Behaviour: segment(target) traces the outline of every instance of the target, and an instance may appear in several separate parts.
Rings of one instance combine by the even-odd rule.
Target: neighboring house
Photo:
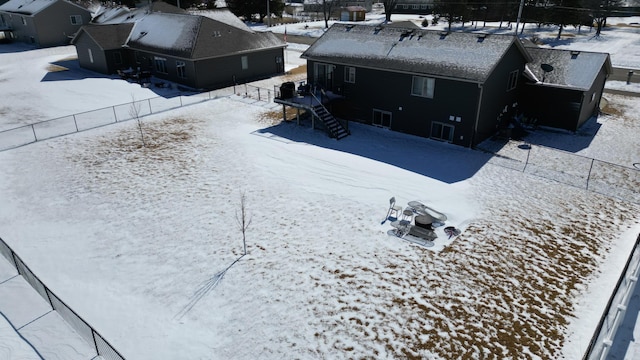
[[[213,89],[261,78],[284,72],[284,50],[286,44],[270,32],[257,32],[252,30],[226,9],[208,10],[205,16],[176,13],[147,11],[134,11],[116,14],[104,22],[83,27],[73,40],[81,66],[101,73],[110,74],[119,69],[131,68],[151,72],[153,76],[197,89]]]
[[[549,49],[527,47],[534,61],[527,65],[528,71],[524,73],[527,77],[521,86],[519,104],[520,109],[529,121],[536,121],[536,124],[575,131],[588,120],[598,114],[600,102],[606,80],[613,70],[609,54],[592,52]]]
[[[360,6],[348,6],[342,8],[340,18],[341,21],[365,21],[366,9]]]
[[[434,31],[347,24],[335,24],[300,56],[306,60],[309,83],[344,96],[344,102],[334,108],[343,109],[337,116],[416,135],[445,141],[464,146],[473,146],[496,133],[497,121],[504,108],[518,101],[518,81],[531,57],[515,36]]]
[[[419,14],[423,15],[431,13],[434,6],[434,0],[398,0],[396,5],[394,9],[393,8],[393,13],[398,14]]]
[[[90,23],[91,13],[86,8],[65,0],[10,0],[0,6],[0,30],[11,32],[12,40],[33,44],[39,47],[49,47],[69,44],[70,40],[82,25]]]

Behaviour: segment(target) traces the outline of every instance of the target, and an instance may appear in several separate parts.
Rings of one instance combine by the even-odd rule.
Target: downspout
[[[471,141],[469,147],[472,148],[475,141],[477,137],[479,118],[480,116],[480,111],[482,102],[483,94],[483,87],[482,83],[478,83],[478,87],[480,90],[478,102],[477,109],[476,117]]]

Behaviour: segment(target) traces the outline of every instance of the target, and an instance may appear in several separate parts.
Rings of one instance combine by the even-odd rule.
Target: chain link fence
[[[71,115],[35,123],[7,130],[0,131],[0,151],[11,149],[39,141],[70,134],[124,121],[140,118],[149,115],[203,102],[235,94],[237,89],[245,89],[242,85],[212,91],[194,94],[186,96],[182,95],[171,97],[155,97]]]
[[[635,168],[611,163],[548,147],[513,141],[491,145],[483,144],[479,149],[494,154],[489,163],[548,179],[604,195],[624,200],[633,203],[640,204],[640,193],[636,190],[640,188],[640,170]]]
[[[29,268],[15,252],[0,238],[0,252],[18,272],[42,297],[50,306],[54,310],[88,343],[92,344],[96,352],[96,356],[100,356],[103,360],[124,360],[125,358],[111,345],[92,327],[68,306],[43,283]]]

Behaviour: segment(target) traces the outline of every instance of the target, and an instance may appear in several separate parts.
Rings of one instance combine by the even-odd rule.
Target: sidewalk
[[[96,357],[96,351],[65,322],[62,318],[18,272],[4,257],[0,256],[0,315],[0,344],[0,357],[4,356],[6,349],[8,359],[33,359],[88,360]]]

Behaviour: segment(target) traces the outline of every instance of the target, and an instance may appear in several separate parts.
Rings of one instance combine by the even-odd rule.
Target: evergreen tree
[[[269,1],[269,12],[277,16],[281,16],[284,9],[284,4],[282,0],[226,0],[227,8],[237,16],[245,19],[245,21],[251,21],[257,16],[260,22],[267,16],[267,1]]]

